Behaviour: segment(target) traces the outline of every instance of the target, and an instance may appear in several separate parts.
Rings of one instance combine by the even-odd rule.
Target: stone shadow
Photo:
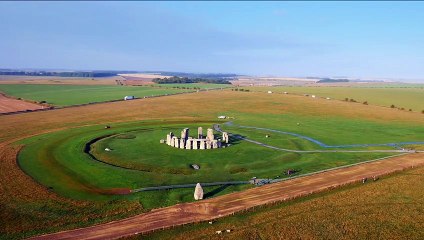
[[[228,184],[225,184],[227,185],[218,186],[220,187],[216,188],[209,192],[204,194],[204,199],[212,197],[217,194],[221,192],[230,186],[232,185]]]

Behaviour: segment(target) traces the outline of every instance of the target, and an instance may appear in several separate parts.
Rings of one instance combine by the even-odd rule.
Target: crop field
[[[224,130],[275,145],[292,149],[320,149],[320,147],[302,139],[271,133],[269,139],[263,139],[267,131],[255,131],[238,128],[239,125],[259,127],[296,133],[311,137],[327,144],[348,144],[423,141],[424,129],[424,115],[416,112],[408,112],[376,106],[308,98],[294,95],[268,94],[261,92],[238,92],[226,90],[222,91],[210,91],[124,102],[119,102],[42,112],[29,113],[24,116],[0,116],[1,165],[0,172],[2,211],[2,227],[0,233],[9,238],[19,238],[36,234],[90,225],[136,214],[154,208],[192,200],[192,189],[183,189],[126,195],[116,195],[128,189],[172,183],[191,183],[201,179],[206,181],[225,180],[247,180],[251,177],[275,177],[288,168],[300,169],[304,173],[390,155],[386,153],[292,153],[271,150],[243,141],[235,142],[231,147],[215,150],[202,154],[172,148],[159,142],[171,129],[178,133],[183,126],[194,129],[198,126],[208,127],[218,122]],[[211,197],[252,187],[245,184],[224,189],[213,187],[204,189]],[[86,143],[96,138],[111,134],[129,134],[135,137],[123,138],[118,135],[101,139],[93,144],[91,152],[101,162],[93,160],[84,151]],[[220,115],[230,116],[234,125],[226,125],[216,118]],[[202,166],[198,173],[187,166],[193,162]],[[112,151],[105,153],[105,147],[111,147]],[[19,166],[15,163],[19,151]],[[104,125],[110,125],[111,129],[104,129]],[[22,172],[21,167],[29,176]]]
[[[50,85],[54,84],[65,85],[117,85],[117,80],[121,82],[124,78],[120,76],[88,78],[89,77],[69,77],[47,76],[26,76],[4,75],[0,75],[0,84],[45,84]]]
[[[65,106],[90,103],[93,102],[101,102],[115,100],[120,100],[129,95],[139,98],[168,94],[180,93],[194,90],[194,87],[201,89],[203,89],[227,87],[222,84],[166,84],[146,86],[100,86],[78,85],[24,85],[14,84],[10,85],[6,84],[2,85],[0,83],[0,90],[10,96],[19,97],[23,99],[37,101],[37,102],[44,101],[51,105],[58,106]]]
[[[397,108],[403,108],[407,111],[410,109],[416,112],[421,112],[424,108],[424,84],[413,84],[409,85],[399,85],[382,87],[378,85],[366,87],[339,87],[335,86],[331,87],[326,86],[306,87],[260,87],[246,88],[251,90],[264,92],[271,91],[277,93],[281,93],[285,92],[304,95],[303,94],[315,95],[321,98],[325,98],[329,97],[333,99],[341,100],[345,100],[345,98],[352,99],[362,104],[365,100],[368,104],[389,107],[393,105]]]
[[[240,213],[233,216],[219,219],[211,225],[206,222],[197,224],[188,225],[145,235],[141,239],[274,239],[372,239],[376,238],[383,239],[424,239],[424,218],[422,213],[424,208],[424,194],[422,190],[424,186],[424,168],[421,167],[364,184],[359,184],[325,192],[271,206],[262,207],[246,213]],[[215,232],[219,230],[224,232],[219,235]],[[130,237],[129,239],[140,239],[139,237]],[[230,229],[230,234],[224,231]]]
[[[144,87],[114,86],[99,86],[77,85],[0,85],[0,91],[2,91],[8,95],[18,97],[29,100],[33,100],[38,102],[42,101],[46,101],[48,104],[56,106],[65,106],[90,103],[93,102],[99,102],[124,99],[123,98],[128,95],[140,98],[166,94],[172,94],[187,91],[182,89],[170,89],[166,88],[162,89],[158,88]]]

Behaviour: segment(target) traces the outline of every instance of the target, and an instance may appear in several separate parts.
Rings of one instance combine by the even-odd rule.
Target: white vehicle
[[[226,116],[218,116],[218,119],[226,119]]]
[[[132,100],[136,98],[133,96],[126,96],[125,95],[124,100]]]

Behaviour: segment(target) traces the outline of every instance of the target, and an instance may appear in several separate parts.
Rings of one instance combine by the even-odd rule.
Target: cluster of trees
[[[228,80],[219,78],[218,79],[200,78],[194,78],[182,77],[172,76],[174,77],[164,78],[154,78],[152,81],[159,84],[166,84],[185,83],[205,83],[224,84],[232,84]]]
[[[249,92],[251,91],[248,89],[236,88],[234,89],[230,89],[233,91]]]
[[[349,80],[347,79],[336,79],[328,78],[324,78],[322,79],[321,79],[317,82],[320,83],[329,83],[344,82],[349,82]]]
[[[185,77],[190,78],[199,78],[216,79],[220,79],[225,78],[230,79],[234,79],[238,76],[236,74],[228,73],[230,74],[220,73],[194,73],[174,72],[160,72],[160,75],[169,76]],[[155,73],[157,74],[159,72],[152,72],[148,71],[143,73]]]

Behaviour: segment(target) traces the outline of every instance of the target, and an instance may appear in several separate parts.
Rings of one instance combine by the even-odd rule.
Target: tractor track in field
[[[196,202],[179,204],[169,207],[157,209],[138,215],[120,220],[88,227],[65,231],[33,237],[32,239],[115,239],[138,234],[148,233],[153,231],[191,223],[206,221],[226,216],[262,205],[280,202],[345,185],[360,182],[364,179],[381,176],[413,167],[424,165],[424,155],[420,153],[416,154],[406,154],[388,159],[366,163],[349,167],[319,173],[263,186]]]

